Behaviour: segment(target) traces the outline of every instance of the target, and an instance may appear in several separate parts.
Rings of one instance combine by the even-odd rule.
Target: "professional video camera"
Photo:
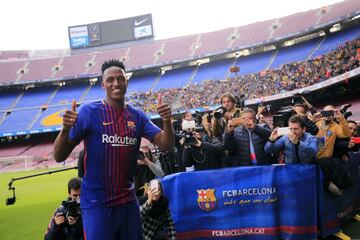
[[[69,216],[76,218],[81,214],[80,203],[78,201],[69,199],[70,200],[64,201],[62,203],[63,208],[64,206],[64,216],[67,218]]]
[[[341,107],[340,111],[343,115],[345,119],[346,119],[351,116],[352,116],[352,112],[351,111],[347,111],[348,109],[349,108],[353,105],[349,103],[350,104],[346,104]]]
[[[226,108],[225,108],[221,106],[215,109],[213,114],[214,118],[218,120],[222,118],[224,115],[226,111]]]
[[[182,123],[182,131],[180,135],[181,138],[184,138],[184,143],[185,145],[189,145],[193,144],[197,142],[195,136],[193,135],[193,131],[198,132],[204,132],[204,128],[201,123],[201,117],[200,113],[196,113],[199,115],[194,119],[196,120],[187,121],[189,120],[184,120]]]
[[[274,115],[273,116],[273,126],[276,127],[284,127],[288,126],[288,121],[290,117],[296,113],[292,108],[292,106],[284,106],[286,107],[281,107],[281,109]]]

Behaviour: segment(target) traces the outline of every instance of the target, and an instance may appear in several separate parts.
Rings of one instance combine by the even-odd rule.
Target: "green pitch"
[[[67,181],[72,177],[77,176],[77,170],[72,170],[40,176],[32,178],[16,181],[12,184],[16,189],[16,202],[14,205],[6,206],[5,201],[7,198],[12,196],[12,191],[8,191],[8,184],[11,178],[20,177],[48,171],[47,170],[43,170],[41,171],[11,173],[0,174],[0,239],[5,240],[15,240],[22,239],[27,240],[44,239],[44,234],[51,217],[56,208],[61,205],[61,201],[67,199]]]

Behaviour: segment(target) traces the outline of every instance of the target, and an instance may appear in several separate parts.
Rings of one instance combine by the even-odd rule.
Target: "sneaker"
[[[337,195],[341,196],[343,192],[332,182],[331,181],[328,187],[329,191]]]

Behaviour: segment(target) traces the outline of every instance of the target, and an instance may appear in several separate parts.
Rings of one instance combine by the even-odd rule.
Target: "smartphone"
[[[333,110],[329,110],[327,111],[320,111],[320,112],[323,118],[324,117],[329,117],[334,116],[334,111]]]
[[[286,135],[290,133],[290,131],[289,127],[281,127],[277,129],[277,133],[279,136]]]
[[[157,192],[159,189],[159,184],[158,180],[154,180],[156,179],[150,181],[150,188],[151,190],[156,189]]]

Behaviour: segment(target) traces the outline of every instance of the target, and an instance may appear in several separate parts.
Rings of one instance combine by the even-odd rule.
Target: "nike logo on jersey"
[[[147,21],[149,18],[146,18],[140,21],[137,21],[137,19],[134,23],[135,26],[138,26]]]
[[[103,126],[107,126],[113,124],[113,122],[105,122],[104,120],[103,125]]]

